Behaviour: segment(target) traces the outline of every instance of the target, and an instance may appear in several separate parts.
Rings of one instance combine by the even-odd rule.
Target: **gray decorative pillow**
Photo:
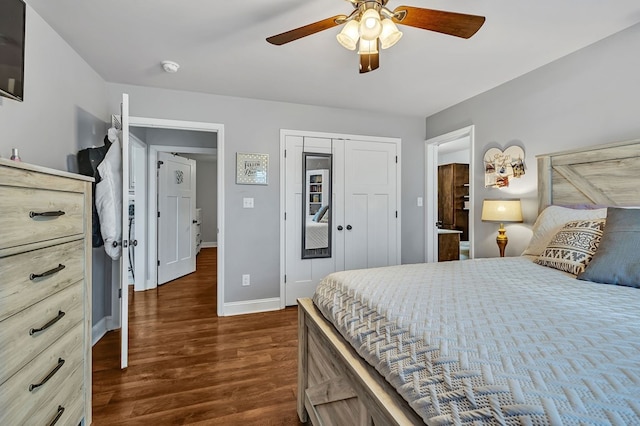
[[[555,235],[549,244],[534,263],[553,268],[576,275],[582,273],[591,260],[597,249],[603,234],[603,230],[605,226],[606,219],[596,219],[592,220],[580,220],[568,222]]]
[[[640,288],[640,209],[626,209],[609,207],[607,214],[607,220],[602,239],[597,251],[588,267],[577,278],[581,280]]]

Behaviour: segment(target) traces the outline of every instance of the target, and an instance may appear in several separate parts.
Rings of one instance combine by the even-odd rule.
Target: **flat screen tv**
[[[22,101],[24,96],[24,56],[25,34],[25,21],[26,7],[23,0],[0,0],[0,95],[17,100]]]

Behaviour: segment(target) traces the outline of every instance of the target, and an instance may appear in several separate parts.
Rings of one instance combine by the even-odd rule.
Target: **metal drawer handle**
[[[65,410],[65,408],[64,407],[59,405],[57,411],[56,417],[47,425],[50,426],[54,426],[58,421],[61,417]]]
[[[34,279],[41,278],[54,274],[61,271],[67,267],[63,264],[59,264],[58,266],[52,269],[40,274],[30,274],[29,279],[33,281]]]
[[[57,210],[59,211],[55,211],[37,212],[31,211],[29,212],[29,216],[30,218],[39,217],[56,217],[61,216],[65,214],[65,212],[63,211]]]
[[[61,358],[59,358],[57,366],[39,383],[37,384],[30,384],[29,386],[29,390],[30,392],[39,387],[42,386],[56,374],[64,364],[65,360]]]
[[[54,318],[41,327],[39,328],[31,328],[29,332],[29,335],[33,335],[33,334],[41,332],[47,329],[53,325],[57,322],[63,317],[65,316],[65,312],[61,311],[59,311],[58,315]]]

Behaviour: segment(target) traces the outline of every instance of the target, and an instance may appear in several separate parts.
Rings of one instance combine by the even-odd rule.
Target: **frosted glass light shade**
[[[356,20],[351,20],[345,25],[342,30],[336,37],[339,43],[344,47],[349,50],[355,50],[356,48],[359,37],[359,24]]]
[[[359,27],[360,35],[361,38],[367,40],[372,40],[376,39],[380,35],[382,30],[382,26],[379,13],[374,9],[367,9],[362,15]]]
[[[386,18],[382,20],[382,30],[380,36],[381,48],[386,49],[394,45],[399,41],[403,34],[404,33],[400,32],[395,24],[391,19]]]
[[[361,38],[359,42],[359,47],[358,54],[373,54],[378,53],[378,40],[376,39],[372,40],[368,40],[364,39]]]

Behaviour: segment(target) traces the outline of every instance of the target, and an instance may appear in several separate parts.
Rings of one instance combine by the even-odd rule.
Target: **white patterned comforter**
[[[526,258],[502,258],[401,266],[334,273],[325,278],[317,287],[314,302],[358,352],[390,382],[428,424],[587,425],[640,425],[640,289],[579,281],[555,270],[534,264]]]

